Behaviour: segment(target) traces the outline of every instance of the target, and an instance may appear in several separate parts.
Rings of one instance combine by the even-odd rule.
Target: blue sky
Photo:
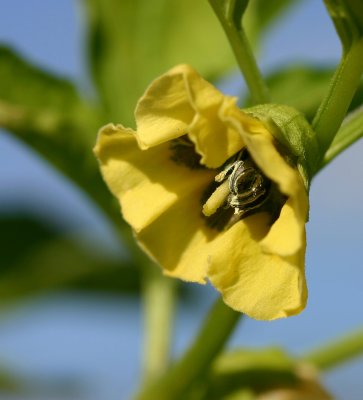
[[[106,296],[100,300],[89,296],[55,294],[28,303],[6,313],[0,320],[0,359],[28,374],[40,374],[50,377],[60,374],[66,378],[74,376],[83,382],[86,388],[83,400],[107,400],[126,399],[136,382],[136,377],[139,372],[141,333],[140,305],[134,301]],[[269,323],[246,320],[238,328],[231,341],[232,346],[257,346],[279,344],[294,352],[300,352],[362,325],[363,275],[361,252],[363,211],[362,158],[363,143],[358,143],[341,156],[314,180],[311,191],[311,211],[308,229],[307,273],[309,284],[309,303],[305,312],[291,319]],[[89,202],[58,174],[48,169],[45,163],[7,134],[0,133],[0,209],[23,207],[61,224],[73,223],[79,231],[91,231],[107,242],[112,242],[112,232]],[[82,25],[77,1],[39,0],[3,0],[0,18],[0,42],[13,46],[35,63],[58,74],[67,76],[86,85],[82,49]],[[262,70],[268,71],[283,63],[304,60],[320,63],[336,63],[340,54],[340,46],[322,3],[317,0],[304,0],[284,22],[270,32],[267,42],[261,52]],[[197,288],[198,294],[207,300],[180,308],[175,328],[176,335],[175,352],[180,352],[191,337],[214,295],[210,288]],[[326,381],[329,387],[345,400],[359,400],[363,391],[363,383],[359,378],[363,372],[363,361],[359,360],[328,375]]]

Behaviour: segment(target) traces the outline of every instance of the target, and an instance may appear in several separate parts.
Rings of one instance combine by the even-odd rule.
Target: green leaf
[[[70,81],[56,77],[32,65],[15,52],[4,46],[0,46],[0,125],[11,130],[21,130],[38,131],[44,135],[52,136],[64,129],[75,124],[84,123],[83,118],[86,119],[92,115],[80,98]],[[89,132],[80,132],[78,138],[74,138],[64,130],[63,135],[74,142],[82,140],[88,142],[94,138],[87,137]]]
[[[0,281],[1,305],[3,306],[11,302],[51,290],[68,289],[66,288],[121,293],[132,293],[139,292],[141,284],[140,269],[131,262],[114,257],[102,251],[97,244],[86,246],[74,237],[70,237],[46,224],[26,216],[8,216],[0,218],[0,240],[2,244],[0,252]]]
[[[233,64],[233,57],[224,34],[207,1],[188,0],[173,2],[165,0],[84,0],[87,6],[89,26],[88,33],[92,74],[103,103],[108,113],[108,118],[114,122],[121,122],[130,126],[133,122],[133,111],[137,100],[152,80],[176,64],[181,63],[190,63],[201,73],[209,78],[218,76]]]
[[[361,0],[324,0],[329,13],[332,19],[343,46],[344,51],[346,51],[350,48],[352,44],[363,37],[363,8]]]
[[[111,205],[111,198],[101,179],[97,165],[92,153],[98,129],[106,120],[102,119],[99,112],[91,108],[82,101],[75,88],[70,82],[64,79],[55,77],[30,64],[13,51],[5,47],[0,47],[0,126],[14,134],[21,140],[29,145],[90,195],[93,200],[97,202],[106,213],[116,213]]]

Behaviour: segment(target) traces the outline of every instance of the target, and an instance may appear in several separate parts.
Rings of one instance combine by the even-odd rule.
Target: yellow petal
[[[188,128],[194,117],[195,112],[191,104],[184,77],[183,70],[173,69],[152,82],[137,104],[135,111],[135,115],[137,126],[137,137],[141,148],[145,149],[157,145],[184,135],[188,132]]]
[[[297,253],[289,257],[281,257],[277,255],[267,254],[262,251],[258,241],[265,236],[268,229],[268,216],[264,214],[257,214],[237,223],[215,239],[213,251],[210,257],[210,265],[208,271],[208,276],[211,282],[221,293],[226,304],[232,308],[259,320],[271,320],[289,316],[299,313],[306,306],[307,292],[304,273],[304,247]]]
[[[204,186],[213,179],[213,172],[206,170],[192,170],[187,167],[178,165],[170,159],[171,155],[168,143],[143,151],[139,149],[135,136],[135,132],[121,126],[108,125],[100,131],[97,144],[95,148],[95,153],[99,160],[103,177],[112,192],[119,200],[125,220],[138,232],[145,228],[173,205],[194,190]]]
[[[145,149],[168,141],[188,133],[190,138],[196,146],[196,151],[202,156],[201,163],[211,168],[219,167],[229,158],[244,146],[243,140],[236,130],[223,123],[221,117],[225,112],[232,108],[237,110],[236,98],[225,96],[209,83],[199,76],[197,72],[188,65],[181,65],[172,69],[152,82],[138,103],[135,112],[137,127],[137,136],[140,146]]]
[[[279,218],[275,222],[266,236],[260,243],[263,250],[264,251],[271,254],[277,254],[281,256],[288,256],[296,253],[303,246],[305,246],[304,240],[305,230],[304,226],[305,224],[305,219],[299,219],[299,213],[296,213],[296,207],[294,207],[294,198],[290,197],[282,208]]]
[[[143,248],[147,250],[148,254],[162,266],[166,275],[177,277],[183,280],[201,283],[205,283],[206,273],[208,265],[208,258],[210,251],[209,246],[213,244],[212,239],[219,233],[206,227],[205,221],[201,213],[201,200],[205,186],[204,184],[193,192],[171,207],[156,220],[136,236]]]

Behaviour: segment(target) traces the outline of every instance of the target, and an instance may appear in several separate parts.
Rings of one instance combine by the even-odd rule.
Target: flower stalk
[[[317,112],[312,125],[313,125],[319,145],[322,159],[333,141],[335,136],[339,129],[346,114],[353,97],[359,84],[363,70],[363,38],[351,45],[348,51],[343,54],[341,61],[332,79],[329,91],[320,106]]]
[[[268,89],[260,72],[255,58],[243,28],[242,23],[242,17],[248,2],[245,0],[208,0],[221,24],[230,43],[240,69],[244,77],[250,92],[252,101],[255,104],[269,103],[270,99]]]
[[[355,142],[360,139],[363,135],[363,108],[362,106],[357,109],[348,115],[344,121],[341,128],[338,132],[333,141],[331,145],[325,154],[323,162],[323,166],[328,164],[338,155]]]
[[[199,332],[191,345],[178,362],[158,381],[153,384],[148,386],[136,398],[139,400],[152,400],[156,399],[169,400],[183,399],[185,394],[191,386],[201,378],[206,372],[211,363],[220,352],[233,331],[241,315],[225,305],[222,299],[218,298],[205,320]]]
[[[162,275],[157,266],[153,265],[146,265],[143,269],[143,274],[144,278],[143,289],[144,327],[145,336],[144,339],[144,364],[143,379],[145,383],[151,382],[159,377],[165,372],[170,360],[169,360],[173,318],[175,309],[175,303],[176,281]]]

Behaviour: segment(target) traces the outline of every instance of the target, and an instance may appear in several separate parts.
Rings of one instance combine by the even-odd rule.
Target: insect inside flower
[[[204,194],[202,200],[203,206],[202,211],[208,226],[216,229],[220,231],[228,229],[233,225],[240,220],[258,212],[268,212],[270,215],[270,225],[278,218],[282,207],[287,198],[281,194],[275,183],[266,177],[255,163],[246,148],[244,148],[226,162],[221,172],[216,175],[214,181],[207,189]]]
[[[283,147],[260,120],[238,108],[236,98],[225,96],[202,78],[190,66],[182,65],[174,68],[152,82],[138,103],[135,112],[137,131],[111,123],[100,130],[95,150],[105,181],[120,203],[124,219],[130,224],[142,249],[160,265],[166,275],[204,284],[208,281],[221,293],[227,305],[256,319],[269,320],[297,314],[306,305],[307,293],[304,273],[305,225],[308,209],[308,200],[306,188],[290,152]]]
[[[244,147],[223,170],[222,172],[215,177],[215,182],[222,182],[227,180],[230,193],[226,201],[228,206],[232,207],[234,210],[234,214],[236,214],[240,217],[252,210],[258,210],[268,197],[271,181],[264,176],[260,170],[255,164],[251,158],[247,150]]]
[[[265,176],[253,160],[245,147],[227,161],[215,177],[213,182],[207,187],[202,197],[201,202],[203,204],[202,213],[208,226],[221,231],[227,229],[240,220],[255,213],[266,211],[271,215],[271,224],[277,219],[282,206],[286,200],[285,196],[282,196],[273,182]],[[184,165],[191,169],[201,169],[205,168],[200,162],[201,157],[195,150],[194,145],[186,135],[172,141],[171,140],[170,149],[172,153],[171,159],[179,165]]]

